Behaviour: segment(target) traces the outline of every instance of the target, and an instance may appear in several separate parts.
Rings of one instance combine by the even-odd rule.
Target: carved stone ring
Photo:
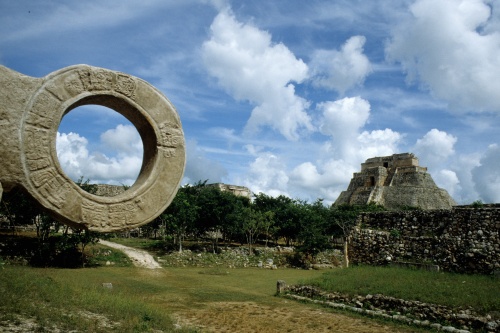
[[[180,120],[175,108],[163,94],[144,80],[119,72],[83,65],[76,65],[59,70],[41,78],[28,77],[0,65],[0,199],[2,187],[7,191],[16,186],[21,186],[55,218],[61,222],[75,227],[104,232],[109,232],[134,228],[149,222],[162,213],[174,198],[183,176],[185,165],[185,142]],[[101,197],[85,192],[64,173],[57,158],[56,139],[58,129],[63,116],[76,107],[89,104],[105,106],[114,110],[129,120],[138,130],[144,146],[143,164],[137,180],[128,190],[114,197]]]

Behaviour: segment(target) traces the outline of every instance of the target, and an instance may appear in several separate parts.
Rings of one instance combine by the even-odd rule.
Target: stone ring
[[[0,75],[6,86],[10,86],[9,93],[13,94],[29,92],[24,100],[7,107],[6,113],[13,119],[19,118],[17,126],[17,138],[9,138],[19,143],[19,166],[22,171],[17,177],[11,173],[0,171],[0,180],[6,189],[19,184],[56,219],[71,226],[102,232],[109,232],[134,228],[149,222],[162,213],[174,198],[183,176],[185,165],[185,142],[180,120],[175,108],[163,94],[144,80],[122,73],[85,65],[77,65],[64,68],[40,79],[23,76],[4,67],[0,68]],[[137,180],[128,190],[114,197],[101,197],[85,192],[64,173],[57,158],[56,139],[58,129],[63,116],[76,107],[89,104],[105,106],[121,114],[135,126],[141,137],[144,148],[143,163]],[[0,124],[0,133],[6,132]]]

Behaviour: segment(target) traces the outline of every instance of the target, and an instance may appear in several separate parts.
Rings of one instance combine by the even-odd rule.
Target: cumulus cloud
[[[313,54],[311,62],[309,63],[312,81],[315,86],[335,90],[342,95],[348,90],[363,83],[368,74],[372,72],[372,67],[367,56],[363,54],[363,47],[366,41],[365,36],[353,36],[342,46],[340,51],[334,50],[316,50]]]
[[[390,129],[367,131],[362,131],[362,129],[368,122],[371,108],[369,102],[359,97],[351,97],[333,101],[325,102],[318,105],[319,110],[322,112],[323,116],[320,121],[321,123],[319,127],[322,134],[329,135],[332,139],[329,145],[329,150],[336,158],[341,159],[355,165],[367,158],[376,156],[393,154],[397,148],[397,144],[402,140],[402,135]]]
[[[331,203],[335,200],[342,190],[345,190],[353,173],[359,170],[360,163],[370,157],[390,155],[398,152],[398,147],[403,135],[390,129],[368,131],[363,129],[368,122],[370,115],[370,106],[369,102],[359,97],[351,97],[319,104],[318,109],[322,114],[319,126],[321,133],[331,138],[323,146],[323,155],[315,161],[304,162],[295,167],[290,173],[289,188],[300,193],[308,193],[311,199],[320,196],[324,198],[326,203]]]
[[[457,195],[461,190],[460,181],[457,175],[453,170],[443,169],[436,173],[433,178],[437,186],[441,188],[446,189],[450,196],[455,199]]]
[[[318,198],[324,198],[326,204],[331,204],[337,198],[341,191],[345,190],[349,181],[356,169],[354,166],[342,160],[328,159],[325,161],[320,161],[316,165],[310,162],[303,163],[294,168],[290,173],[290,182],[289,186],[295,191],[308,194],[309,199],[312,201]]]
[[[270,152],[265,151],[259,152],[254,161],[249,166],[248,174],[241,180],[243,184],[251,189],[253,193],[265,193],[272,196],[284,195],[289,196],[287,190],[289,178],[286,171],[286,165],[279,156]]]
[[[365,159],[370,157],[379,156],[385,156],[393,154],[397,151],[398,145],[403,137],[403,135],[390,129],[381,130],[365,131],[359,135],[357,141],[360,147],[359,154]]]
[[[318,104],[318,109],[323,113],[323,118],[321,121],[320,129],[321,133],[332,137],[339,140],[352,138],[357,136],[359,128],[363,127],[368,120],[370,112],[370,106],[369,102],[359,97],[351,97],[333,101],[325,102]]]
[[[493,27],[499,27],[498,2],[482,0],[444,0],[440,1],[428,0],[418,0],[410,8],[410,14],[394,27],[392,38],[385,49],[388,59],[401,63],[407,73],[409,82],[418,80],[422,86],[436,96],[449,102],[451,106],[451,111],[491,111],[498,112],[500,108],[500,86],[497,81],[500,76],[500,32]],[[492,16],[492,7],[497,14]]]
[[[108,130],[101,134],[100,139],[103,145],[112,149],[123,155],[128,155],[132,154],[137,155],[142,154],[143,148],[142,142],[138,133],[134,126],[118,124],[116,128]]]
[[[114,129],[108,130],[101,135],[101,143],[100,148],[108,153],[106,154],[99,150],[89,151],[88,140],[76,133],[57,133],[56,143],[58,159],[61,166],[65,173],[73,180],[77,180],[81,177],[88,178],[93,183],[119,184],[132,185],[137,178],[142,165],[143,155],[142,142],[139,135],[133,126],[127,125],[119,125]],[[109,154],[113,151],[113,155]]]
[[[419,159],[427,166],[431,168],[437,168],[455,153],[454,146],[457,141],[456,137],[443,131],[433,129],[428,132],[420,139],[418,139],[413,149]]]
[[[217,15],[211,26],[211,38],[203,44],[202,51],[203,60],[209,74],[217,78],[220,85],[237,100],[247,100],[256,105],[247,124],[246,129],[247,133],[253,133],[263,126],[269,126],[278,131],[286,138],[290,140],[298,140],[301,130],[309,131],[313,129],[310,118],[306,111],[309,106],[308,101],[296,95],[294,85],[289,82],[302,82],[307,76],[307,67],[302,60],[297,59],[289,49],[283,44],[273,44],[269,33],[261,30],[249,24],[240,23],[229,10],[224,10]]]
[[[475,184],[475,188],[482,200],[487,203],[500,203],[500,147],[497,143],[489,146],[487,150],[480,160],[480,165],[473,168],[471,172],[473,180]]]

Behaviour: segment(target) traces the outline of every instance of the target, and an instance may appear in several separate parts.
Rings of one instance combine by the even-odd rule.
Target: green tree
[[[301,245],[297,249],[310,257],[314,257],[318,253],[327,249],[332,246],[330,234],[328,232],[328,215],[329,211],[327,207],[324,206],[322,199],[319,199],[312,204],[308,204],[307,202],[301,202],[302,216],[302,226],[298,237],[301,241]]]
[[[14,230],[16,226],[25,225],[33,225],[41,211],[37,202],[33,199],[20,187],[16,187],[3,195],[2,201],[0,203],[1,210],[0,212],[8,221],[13,230]]]
[[[83,267],[85,260],[85,247],[90,243],[96,242],[99,238],[99,234],[85,229],[73,228],[55,221],[51,216],[44,211],[38,203],[21,188],[15,188],[4,196],[1,204],[2,212],[8,219],[12,226],[27,225],[34,225],[37,233],[37,241],[38,245],[31,259],[32,264],[39,266],[46,266],[53,265],[69,267],[78,267],[80,260]],[[95,194],[97,190],[97,186],[89,183],[89,180],[83,181],[83,176],[75,183],[90,194]]]
[[[294,200],[283,195],[276,197],[272,197],[262,193],[254,196],[253,204],[256,209],[262,212],[270,211],[273,212],[273,224],[272,229],[275,240],[282,238],[285,240],[287,246],[292,245],[293,241],[298,238],[301,228],[302,211],[301,202],[297,200]]]
[[[252,246],[256,243],[258,235],[266,231],[273,223],[273,213],[269,211],[263,212],[255,209],[251,206],[241,204],[236,206],[233,212],[230,216],[240,233],[244,235],[248,246],[249,254],[253,254]]]
[[[180,188],[172,202],[162,215],[167,223],[167,227],[172,228],[175,234],[175,238],[179,248],[179,252],[183,251],[182,244],[187,234],[193,231],[195,222],[198,217],[199,208],[196,204],[196,202],[193,198],[190,191],[190,185]]]
[[[225,239],[234,237],[236,231],[234,217],[234,211],[244,206],[249,206],[250,203],[248,198],[237,196],[230,192],[224,191],[215,186],[201,186],[199,192],[197,199],[197,203],[200,209],[199,219],[197,224],[200,234],[207,234],[211,235],[213,252],[217,252],[219,235],[222,235]]]

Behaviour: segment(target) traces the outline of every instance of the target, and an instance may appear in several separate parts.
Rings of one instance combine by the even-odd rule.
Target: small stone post
[[[285,281],[283,280],[278,280],[277,283],[277,294],[281,294],[285,290],[287,286]]]

